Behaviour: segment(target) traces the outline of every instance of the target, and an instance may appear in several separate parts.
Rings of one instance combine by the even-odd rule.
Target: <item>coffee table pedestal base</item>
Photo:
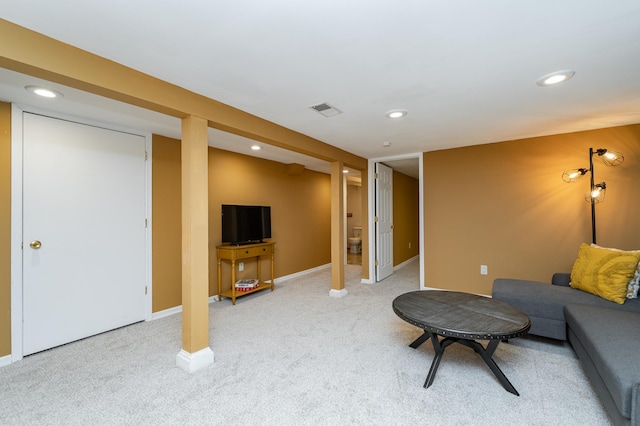
[[[452,344],[457,342],[470,348],[480,355],[503,387],[509,392],[519,397],[519,394],[492,358],[500,340],[490,340],[486,348],[476,341],[472,340],[454,337],[444,337],[441,341],[436,334],[425,330],[423,335],[419,337],[413,342],[409,346],[415,349],[427,340],[431,339],[435,353],[431,366],[424,385],[425,388],[430,387],[435,377],[438,367],[443,355],[445,348]]]

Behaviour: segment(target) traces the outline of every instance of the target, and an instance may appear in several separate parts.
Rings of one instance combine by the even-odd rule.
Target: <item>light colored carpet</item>
[[[0,369],[0,425],[336,425],[478,425],[606,425],[610,423],[568,345],[531,337],[515,339],[498,347],[495,360],[522,396],[508,394],[473,350],[456,344],[446,351],[433,385],[428,390],[422,387],[434,353],[429,341],[416,350],[407,347],[422,331],[396,317],[390,303],[399,294],[418,289],[418,262],[412,262],[379,284],[359,284],[360,267],[347,266],[347,297],[340,299],[329,298],[330,270],[325,270],[277,284],[275,291],[241,297],[233,307],[228,299],[210,305],[210,337],[216,363],[191,375],[174,366],[181,342],[180,315],[133,325],[41,353]]]

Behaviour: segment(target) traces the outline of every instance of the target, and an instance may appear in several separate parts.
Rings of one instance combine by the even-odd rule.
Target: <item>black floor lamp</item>
[[[606,166],[616,166],[621,164],[624,160],[623,154],[615,151],[600,148],[594,151],[593,148],[589,148],[589,169],[581,168],[568,170],[563,173],[562,178],[565,182],[570,183],[574,182],[586,174],[590,172],[590,190],[585,196],[585,200],[591,204],[592,239],[592,243],[596,245],[596,222],[595,205],[604,201],[606,186],[606,182],[594,183],[594,173],[593,158],[596,154]]]

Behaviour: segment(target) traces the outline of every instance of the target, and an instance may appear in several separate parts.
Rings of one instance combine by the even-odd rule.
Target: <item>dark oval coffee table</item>
[[[428,388],[432,384],[445,348],[456,342],[471,348],[479,354],[505,389],[516,395],[520,395],[494,361],[492,357],[500,341],[520,336],[526,334],[530,327],[530,320],[527,315],[506,303],[490,298],[467,293],[448,291],[426,290],[406,293],[395,298],[392,304],[394,312],[403,320],[424,330],[424,334],[408,346],[416,348],[431,338],[435,353],[424,387]],[[486,348],[475,340],[489,340]]]

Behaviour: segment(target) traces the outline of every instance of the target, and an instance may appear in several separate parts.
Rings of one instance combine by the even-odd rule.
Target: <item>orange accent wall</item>
[[[10,254],[11,228],[11,147],[11,105],[0,101],[0,357],[11,354],[11,271],[10,266],[11,258]]]
[[[221,150],[210,148],[209,161],[210,266],[210,295],[217,293],[217,276],[215,246],[221,244],[221,204],[271,205],[272,235],[270,241],[275,241],[275,277],[281,277],[330,263],[331,259],[330,222],[330,175],[307,170],[297,175],[289,175],[285,164]],[[238,274],[238,278],[255,277],[255,272],[253,262],[246,262],[244,274]],[[229,275],[223,270],[223,280],[228,279]],[[223,282],[223,290],[230,287],[229,283]],[[269,269],[266,263],[263,268],[263,273]]]
[[[215,247],[221,243],[221,204],[271,205],[272,227],[272,241],[276,241],[275,252],[275,274],[277,278],[330,263],[330,175],[306,170],[299,174],[290,174],[285,164],[230,152],[209,147],[209,236],[210,280],[209,295],[217,295],[217,263]],[[153,312],[181,305],[181,282],[180,173],[180,140],[153,135]],[[252,277],[256,274],[255,262],[247,261],[243,272],[238,272],[238,279]],[[228,265],[223,263],[223,290],[230,287]],[[263,263],[263,277],[267,279],[268,263]]]
[[[591,223],[590,204],[585,202],[584,195],[589,189],[589,176],[571,184],[561,181],[563,170],[589,166],[589,147],[610,149],[623,152],[626,160],[619,167],[608,167],[594,158],[595,182],[607,181],[606,201],[596,206],[598,245],[623,249],[640,249],[640,231],[638,186],[640,182],[640,124],[482,145],[424,153],[424,246],[425,286],[487,294],[491,294],[493,279],[500,277],[521,278],[549,282],[554,272],[570,272],[581,242],[591,243]],[[488,265],[488,275],[480,275],[480,264]]]
[[[393,175],[393,223],[394,227],[393,231],[393,264],[396,266],[414,257],[419,255],[419,180],[403,174],[394,170]]]

